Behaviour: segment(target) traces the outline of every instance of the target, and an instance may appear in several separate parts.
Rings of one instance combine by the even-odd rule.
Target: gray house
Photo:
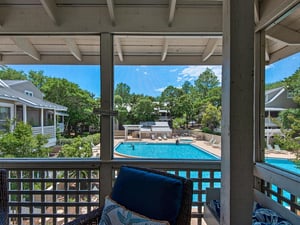
[[[64,130],[64,117],[68,115],[67,113],[67,107],[50,102],[43,99],[43,93],[28,80],[0,80],[0,130],[4,129],[3,125],[6,123],[7,119],[16,119],[16,121],[24,121],[32,126],[32,130],[34,135],[39,134],[49,135],[48,144],[46,145],[50,146],[55,145],[56,141],[56,131],[63,132]],[[14,125],[12,125],[11,130],[14,129]]]
[[[279,87],[269,90],[268,89],[265,93],[265,112],[271,116],[272,117],[278,117],[279,112],[290,108],[296,108],[297,104],[293,101],[293,97],[290,92],[283,87]]]
[[[290,92],[283,87],[279,87],[269,90],[265,91],[265,136],[267,140],[267,143],[269,143],[269,138],[275,135],[276,134],[281,134],[281,131],[279,126],[273,122],[272,123],[272,118],[276,118],[278,117],[280,112],[291,108],[297,108],[297,104],[293,101],[293,97]]]

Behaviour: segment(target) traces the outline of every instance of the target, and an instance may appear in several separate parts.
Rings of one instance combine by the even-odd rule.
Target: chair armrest
[[[97,208],[89,213],[82,215],[81,215],[74,220],[65,224],[66,225],[98,225],[99,223],[103,208]]]

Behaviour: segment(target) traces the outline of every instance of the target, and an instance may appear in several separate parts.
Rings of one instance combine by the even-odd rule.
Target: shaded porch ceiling
[[[0,64],[99,64],[101,54],[99,33],[108,32],[114,33],[114,46],[115,64],[134,65],[222,65],[222,0],[130,0],[58,0],[54,1],[48,0],[15,0],[5,1],[1,0],[0,5]],[[300,51],[300,5],[299,0],[263,0],[254,2],[256,30],[266,29],[265,59],[267,64],[272,63]]]

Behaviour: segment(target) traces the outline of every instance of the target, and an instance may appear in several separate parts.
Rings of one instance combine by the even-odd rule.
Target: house
[[[269,144],[269,140],[271,136],[272,137],[276,134],[280,135],[282,134],[280,128],[280,126],[273,121],[272,118],[276,118],[278,117],[280,112],[291,108],[297,108],[297,104],[293,101],[293,97],[289,91],[284,87],[279,87],[277,88],[276,88],[265,91],[265,136],[267,140],[267,144]]]
[[[269,90],[265,91],[265,117],[274,117],[272,118],[278,117],[280,111],[282,111],[291,108],[297,108],[297,104],[293,101],[293,97],[290,92],[283,87],[279,87]]]
[[[43,93],[28,80],[0,80],[0,130],[5,128],[2,126],[6,123],[7,119],[26,122],[32,126],[33,135],[40,134],[48,135],[49,137],[47,146],[52,146],[56,144],[56,131],[63,132],[64,130],[64,117],[68,115],[67,113],[67,107],[50,102],[43,99]],[[14,129],[14,125],[12,125],[11,130]]]

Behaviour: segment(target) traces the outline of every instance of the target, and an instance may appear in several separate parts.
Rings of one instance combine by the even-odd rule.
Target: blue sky
[[[190,81],[192,84],[207,67],[211,68],[215,73],[221,82],[221,66],[115,66],[115,84],[122,82],[128,84],[131,89],[131,93],[151,95],[154,96],[158,96],[167,86],[172,85],[179,88],[185,81]],[[79,85],[83,89],[93,93],[98,97],[100,94],[100,67],[96,66],[50,65],[7,65],[10,67],[23,72],[27,73],[31,70],[38,71],[43,71],[45,76],[64,78]],[[270,65],[266,66],[266,83],[271,83],[282,80],[287,77],[292,75],[296,70],[300,68],[300,52],[287,58]]]

